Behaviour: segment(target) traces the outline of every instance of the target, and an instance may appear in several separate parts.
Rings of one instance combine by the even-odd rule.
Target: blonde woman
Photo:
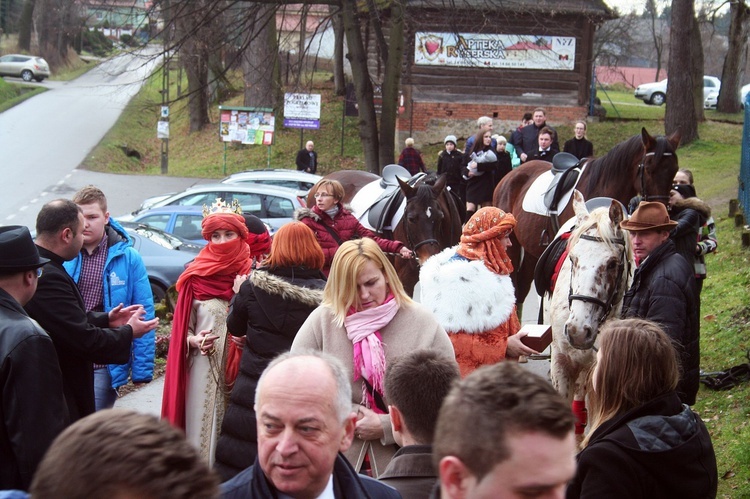
[[[611,320],[601,329],[597,362],[591,376],[591,390],[589,394],[589,418],[591,422],[579,453],[577,474],[567,491],[567,498],[595,498],[715,497],[717,490],[717,471],[714,451],[707,429],[698,415],[681,402],[675,390],[679,379],[678,357],[671,340],[656,323],[640,319]]]
[[[299,331],[292,345],[292,354],[309,349],[323,351],[336,356],[348,370],[352,384],[353,409],[358,415],[354,442],[345,455],[357,471],[364,470],[376,477],[382,473],[396,450],[390,420],[387,413],[388,399],[383,389],[384,374],[388,363],[398,357],[419,349],[434,350],[447,359],[454,359],[453,349],[447,334],[430,313],[408,297],[393,267],[377,244],[369,238],[344,242],[335,255],[321,305],[308,318]]]

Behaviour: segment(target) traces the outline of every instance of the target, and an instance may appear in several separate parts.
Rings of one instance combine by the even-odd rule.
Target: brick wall
[[[509,138],[511,132],[517,128],[524,113],[533,111],[536,106],[507,104],[492,106],[485,104],[425,102],[413,102],[412,114],[408,108],[398,117],[396,142],[398,151],[406,138],[411,136],[420,145],[441,143],[446,135],[456,135],[462,148],[464,140],[477,131],[476,120],[481,116],[491,116],[494,120],[493,133],[500,133]],[[549,124],[553,126],[564,123],[569,124],[577,120],[585,119],[587,114],[587,106],[544,106]]]

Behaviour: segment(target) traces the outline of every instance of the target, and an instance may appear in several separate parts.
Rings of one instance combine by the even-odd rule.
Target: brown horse
[[[405,211],[398,224],[391,234],[378,234],[382,236],[401,241],[415,253],[416,258],[408,260],[395,257],[394,266],[407,293],[411,296],[419,277],[419,266],[431,256],[436,254],[446,248],[457,244],[461,234],[461,218],[454,198],[446,188],[447,179],[445,175],[437,176],[431,173],[412,186],[398,179],[400,188],[406,199]],[[341,170],[323,177],[341,182],[345,190],[345,196],[341,203],[348,203],[361,188],[380,177],[367,172],[355,170]],[[313,205],[315,201],[308,201],[309,206]]]
[[[661,136],[653,137],[643,128],[641,134],[618,144],[602,157],[588,161],[576,188],[587,199],[601,196],[616,199],[627,206],[632,198],[639,195],[645,200],[668,201],[673,179],[678,169],[678,160],[675,152],[679,144],[680,137],[679,130],[668,137]],[[535,266],[547,243],[543,234],[550,234],[553,228],[549,218],[522,210],[522,201],[527,191],[539,175],[550,169],[550,163],[545,161],[529,161],[505,176],[494,191],[493,205],[513,214],[517,220],[517,226],[511,237],[513,245],[508,251],[515,270],[512,275],[516,292],[517,303],[523,303],[532,283]],[[574,215],[570,203],[560,214],[560,220],[566,220]]]

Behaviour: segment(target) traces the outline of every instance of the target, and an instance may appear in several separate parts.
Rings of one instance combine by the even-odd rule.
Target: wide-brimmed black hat
[[[6,274],[28,270],[35,269],[49,262],[49,259],[40,257],[38,250],[31,236],[28,228],[24,226],[4,226],[0,228],[0,274]]]

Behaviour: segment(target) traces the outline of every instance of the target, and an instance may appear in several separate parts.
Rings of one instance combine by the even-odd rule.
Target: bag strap
[[[377,407],[380,410],[385,414],[389,414],[388,413],[387,407],[383,399],[381,394],[376,390],[374,388],[368,380],[362,375],[362,379],[368,392],[372,393],[374,399]]]
[[[339,245],[340,247],[343,243],[343,242],[341,238],[337,232],[332,228],[328,226],[324,223],[320,223],[325,229],[334,239]]]

